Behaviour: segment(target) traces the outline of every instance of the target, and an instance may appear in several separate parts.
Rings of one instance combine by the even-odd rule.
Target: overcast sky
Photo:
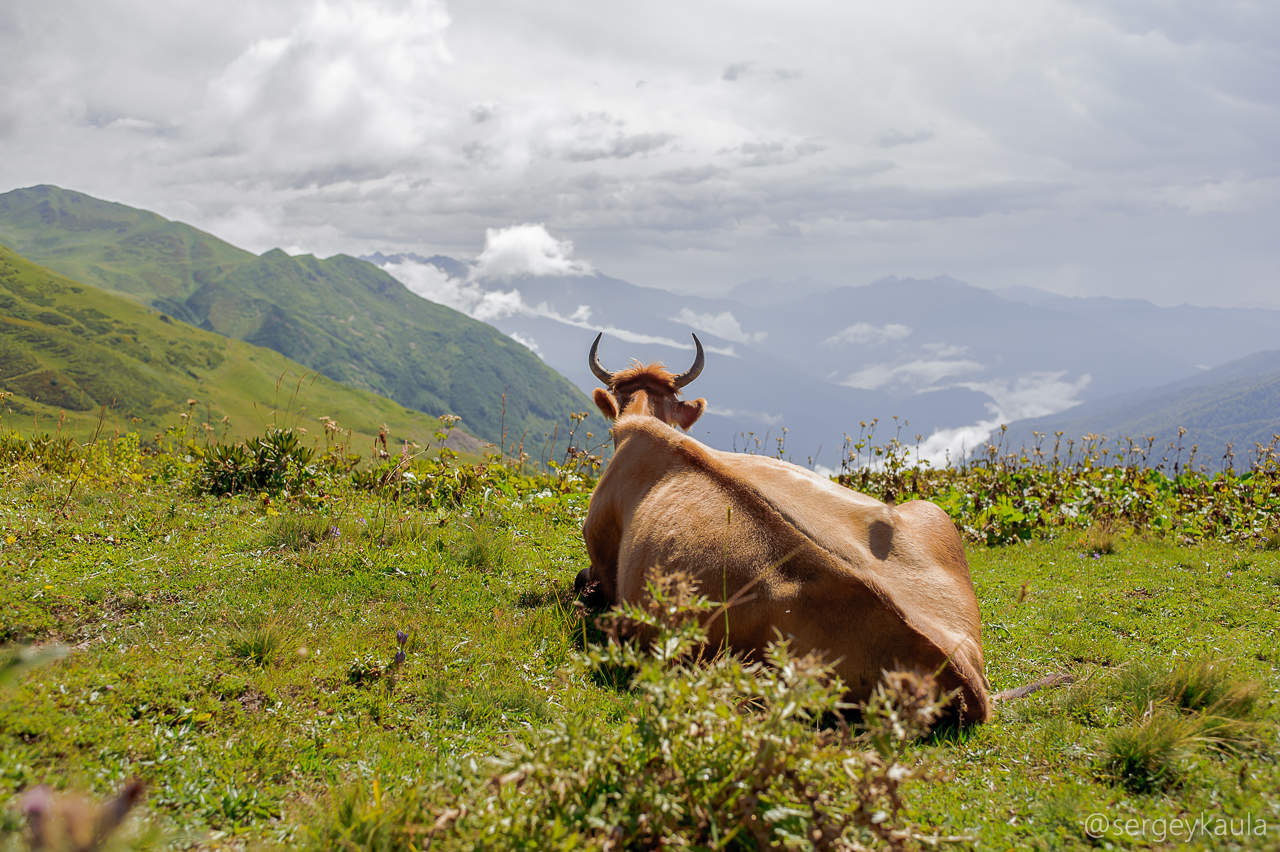
[[[292,0],[4,0],[0,13],[0,191],[48,182],[184,220],[251,250],[360,254],[377,250],[479,256],[488,230],[539,222],[556,241],[572,241],[574,262],[640,284],[715,295],[748,278],[809,276],[836,284],[862,284],[879,277],[949,275],[983,287],[1033,286],[1076,295],[1139,296],[1162,304],[1280,302],[1280,3],[1170,0],[915,0],[793,3],[696,0],[639,3]]]

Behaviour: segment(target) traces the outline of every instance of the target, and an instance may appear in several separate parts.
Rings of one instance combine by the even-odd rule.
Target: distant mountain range
[[[416,292],[486,320],[526,344],[585,391],[599,384],[587,369],[586,351],[596,332],[605,332],[601,353],[607,365],[623,365],[629,359],[662,360],[680,370],[692,357],[691,330],[708,346],[708,367],[689,393],[709,399],[709,412],[692,431],[715,446],[741,448],[768,434],[762,449],[771,451],[784,426],[792,459],[836,467],[845,434],[857,437],[862,423],[879,418],[879,439],[895,432],[894,416],[910,422],[900,433],[909,444],[922,435],[921,452],[937,460],[979,447],[998,425],[1058,414],[1077,405],[1200,375],[1204,369],[1263,349],[1280,348],[1280,311],[1180,307],[1168,309],[1130,300],[1070,299],[1031,289],[999,294],[944,277],[927,280],[887,278],[860,287],[830,287],[812,280],[746,282],[724,298],[709,299],[640,287],[604,275],[526,276],[500,280],[475,278],[475,268],[450,257],[368,256]]]
[[[0,195],[0,241],[22,256],[101,292],[124,299],[191,326],[272,349],[333,380],[393,399],[408,410],[460,414],[468,430],[495,441],[505,426],[509,441],[565,428],[571,412],[595,410],[583,393],[599,385],[585,361],[592,338],[604,331],[601,357],[615,370],[634,358],[682,369],[692,360],[694,330],[707,347],[707,368],[689,393],[709,399],[709,410],[692,432],[715,446],[774,453],[782,436],[791,460],[836,469],[848,442],[877,421],[877,442],[897,436],[937,462],[976,449],[1002,424],[1012,424],[1006,439],[1035,430],[1164,436],[1184,425],[1202,447],[1266,440],[1277,409],[1265,353],[1280,349],[1280,309],[1160,308],[1139,300],[1069,299],[1026,286],[993,293],[944,276],[928,280],[887,278],[862,286],[833,287],[812,279],[748,281],[723,298],[703,298],[642,287],[598,273],[485,278],[473,262],[442,256],[292,257],[276,249],[258,257],[186,225],[47,185]],[[22,374],[0,370],[0,380],[25,382],[24,397],[41,405],[104,398],[54,355],[93,327],[61,309],[49,311],[45,344],[19,352],[11,332],[23,322],[41,324],[38,300],[13,291],[18,307],[5,310],[10,358],[36,358]],[[147,336],[103,331],[92,340],[124,358],[133,344],[157,351]],[[114,318],[115,327],[148,324],[96,307]],[[602,437],[606,425],[595,413],[586,427]],[[60,375],[57,385],[39,385],[48,370]]]
[[[388,397],[408,408],[432,414],[459,414],[467,431],[496,442],[505,426],[510,436],[537,435],[568,427],[571,412],[595,410],[581,392],[519,344],[487,324],[410,294],[397,280],[370,264],[342,255],[323,260],[310,256],[292,257],[277,249],[258,257],[191,227],[150,213],[48,185],[0,194],[0,241],[25,257],[81,283],[134,300],[194,326],[274,350],[338,382]],[[606,427],[598,416],[591,422],[598,434]]]
[[[203,440],[207,422],[216,436],[244,437],[261,433],[267,424],[305,427],[315,438],[325,435],[319,416],[333,417],[341,428],[357,432],[352,449],[369,456],[371,441],[385,423],[392,448],[402,441],[432,442],[440,421],[369,392],[350,388],[319,375],[271,350],[195,328],[116,295],[85,286],[34,264],[0,245],[0,390],[8,394],[0,405],[0,416],[5,426],[87,438],[96,428],[105,407],[104,433],[137,430],[149,435],[180,424],[180,415],[191,413],[190,435]],[[473,451],[481,442],[461,436],[450,444]]]
[[[1059,414],[1013,423],[1003,440],[1011,447],[1035,446],[1037,431],[1045,448],[1052,448],[1056,430],[1073,439],[1088,435],[1104,435],[1109,439],[1131,438],[1141,443],[1152,439],[1156,460],[1163,457],[1169,444],[1181,450],[1180,461],[1186,462],[1193,444],[1197,446],[1198,461],[1214,466],[1219,465],[1230,446],[1238,462],[1249,460],[1259,445],[1268,447],[1280,432],[1280,349],[1257,353],[1165,385],[1087,402]]]

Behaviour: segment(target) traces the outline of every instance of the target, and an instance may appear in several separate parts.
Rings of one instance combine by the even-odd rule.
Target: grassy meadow
[[[761,673],[724,659],[703,668],[669,660],[656,667],[618,650],[572,599],[573,577],[587,564],[580,532],[592,481],[572,466],[543,476],[506,464],[466,465],[442,455],[414,475],[400,462],[375,476],[319,468],[300,491],[201,494],[209,460],[176,451],[114,466],[9,454],[0,471],[0,639],[11,648],[0,691],[0,849],[24,849],[22,807],[36,784],[104,800],[135,776],[145,783],[142,803],[110,842],[121,848],[657,848],[642,819],[624,835],[611,827],[638,806],[615,787],[643,785],[655,816],[689,828],[693,848],[934,848],[1081,848],[1280,848],[1280,713],[1274,701],[1280,673],[1280,554],[1274,534],[1187,535],[1174,519],[1161,533],[1083,518],[1013,543],[989,546],[970,504],[968,556],[983,615],[987,671],[994,691],[1056,672],[1072,672],[1075,684],[1000,705],[990,725],[916,737],[906,690],[892,693],[851,732],[830,714],[831,691],[799,664]],[[1233,485],[1256,504],[1259,478]],[[65,806],[74,821],[91,806]],[[1181,821],[1202,821],[1194,839]]]

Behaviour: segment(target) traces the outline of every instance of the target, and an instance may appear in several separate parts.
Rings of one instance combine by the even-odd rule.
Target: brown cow
[[[962,722],[985,722],[992,713],[981,644],[980,614],[959,535],[945,511],[924,500],[893,506],[840,486],[820,475],[777,459],[715,451],[672,427],[674,423],[687,430],[705,410],[705,400],[681,401],[680,389],[698,376],[705,360],[695,334],[696,359],[689,371],[675,376],[656,363],[611,373],[599,363],[597,337],[588,358],[594,373],[608,388],[595,390],[593,398],[604,415],[614,421],[615,453],[593,493],[583,531],[591,566],[578,575],[579,590],[589,587],[607,603],[642,600],[647,570],[653,567],[690,573],[709,597],[726,600],[755,580],[751,593],[708,626],[712,646],[727,645],[755,660],[778,634],[792,638],[796,652],[823,651],[850,688],[850,700],[864,700],[887,669],[941,670],[941,686],[959,691],[954,705]]]

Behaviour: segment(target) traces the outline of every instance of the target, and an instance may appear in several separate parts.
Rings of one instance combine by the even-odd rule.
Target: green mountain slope
[[[1216,464],[1231,443],[1239,462],[1251,456],[1256,444],[1268,445],[1280,430],[1280,351],[1260,352],[1165,386],[1122,396],[1092,401],[1055,415],[1012,423],[1005,439],[1010,446],[1031,445],[1034,431],[1051,436],[1058,429],[1074,439],[1087,434],[1105,435],[1109,439],[1131,438],[1143,441],[1154,436],[1157,450],[1179,440],[1179,427],[1187,430],[1180,440],[1184,448],[1199,445],[1199,461]]]
[[[20,254],[77,281],[149,303],[158,299],[180,303],[201,285],[254,258],[254,254],[234,247],[185,224],[172,222],[157,215],[47,185],[0,194],[0,232],[4,243]]]
[[[115,295],[87,287],[32,263],[0,244],[0,390],[9,394],[2,407],[6,427],[52,431],[65,413],[64,430],[81,438],[96,425],[101,407],[109,406],[106,428],[154,433],[177,423],[190,398],[197,400],[197,419],[233,436],[260,434],[265,424],[304,425],[316,436],[324,433],[316,418],[326,415],[357,431],[355,449],[365,452],[383,422],[388,426],[390,440],[430,441],[439,421],[371,393],[350,388],[315,373],[273,351],[191,327]]]
[[[526,433],[537,437],[568,424],[571,412],[595,410],[580,391],[526,349],[497,330],[453,310],[418,298],[392,277],[372,265],[342,255],[331,258],[292,257],[277,249],[257,257],[192,228],[149,213],[54,187],[41,186],[0,195],[0,238],[26,257],[81,282],[119,293],[197,326],[271,348],[335,380],[394,399],[401,404],[430,414],[457,413],[468,430],[491,442],[499,439],[504,425],[511,441]],[[597,415],[589,426],[599,435],[606,429]]]

